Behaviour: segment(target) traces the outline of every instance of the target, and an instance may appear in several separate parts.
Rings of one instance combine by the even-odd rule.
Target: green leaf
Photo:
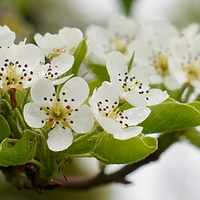
[[[4,140],[3,141],[0,146],[0,166],[4,166],[4,167],[16,165],[21,165],[31,161],[34,157],[36,152],[37,145],[36,140],[33,133],[31,131],[27,130],[24,133],[24,134],[20,140],[12,139],[8,139],[8,138]]]
[[[188,129],[185,133],[186,134],[184,134],[186,139],[188,140],[193,144],[199,148],[200,148],[200,132],[199,132],[194,128],[190,128],[192,129]]]
[[[96,137],[91,137],[93,138],[88,138],[84,139],[79,142],[74,144],[72,142],[72,145],[66,150],[66,154],[70,157],[76,157],[76,154],[78,158],[80,156],[78,155],[90,153],[94,148],[95,143],[96,141]],[[81,134],[79,135],[74,139],[80,138],[84,135],[83,134]]]
[[[86,55],[87,51],[87,46],[86,39],[83,39],[79,44],[79,45],[76,49],[74,53],[74,57],[75,59],[73,65],[71,69],[68,73],[69,74],[74,74],[74,76],[77,76],[81,65]]]
[[[134,1],[135,0],[121,0],[121,1],[124,6],[125,11],[127,15],[129,15],[131,8],[131,6]]]
[[[92,63],[93,62],[89,61],[88,60],[87,65],[92,71],[96,76],[96,77],[102,81],[109,81],[110,79],[109,74],[108,76],[107,68],[105,66]]]
[[[136,162],[143,159],[153,152],[157,149],[157,140],[154,138],[150,137],[146,137],[144,138],[141,136],[134,137],[130,139],[126,140],[121,140],[115,139],[112,135],[105,133],[101,134],[100,134],[95,147],[92,153],[97,159],[106,164],[128,164]]]
[[[149,133],[154,133],[167,132],[181,130],[189,128],[200,125],[200,112],[196,107],[200,108],[200,104],[194,103],[196,104],[185,104],[170,100],[155,106],[150,106],[149,108],[151,109],[151,113],[147,119],[140,124],[139,125],[144,127],[142,132],[146,134]]]
[[[10,133],[10,128],[8,123],[5,118],[1,115],[0,116],[0,142],[2,142],[5,138],[9,137]]]
[[[134,58],[135,54],[135,52],[133,52],[133,53],[130,60],[128,64],[128,72],[130,72],[131,68],[132,70]]]
[[[95,88],[97,88],[101,86],[102,85],[102,81],[99,80],[99,79],[95,79],[97,80],[88,81],[88,83],[90,90],[90,94],[91,96]]]

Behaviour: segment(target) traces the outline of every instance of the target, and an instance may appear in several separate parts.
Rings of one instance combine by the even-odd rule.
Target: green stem
[[[38,166],[40,169],[45,170],[46,169],[44,165],[40,162],[36,160],[32,159],[30,162]]]
[[[69,154],[69,157],[77,158],[81,158],[84,157],[88,158],[95,157],[93,156],[89,153],[85,153],[87,154]]]
[[[98,132],[94,131],[96,130],[95,128],[95,130],[86,134],[85,134],[82,136],[76,139],[74,139],[73,144],[76,144],[86,139],[91,137],[92,136]]]
[[[15,115],[19,121],[20,125],[24,131],[25,130],[28,128],[26,124],[22,115],[18,109],[19,108],[15,108],[14,111]]]

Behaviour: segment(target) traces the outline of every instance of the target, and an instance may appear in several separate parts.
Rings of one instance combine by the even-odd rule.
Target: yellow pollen
[[[66,47],[65,47],[58,49],[54,49],[53,52],[48,55],[49,59],[51,60],[56,57],[66,52]]]
[[[55,100],[53,103],[52,107],[42,107],[42,109],[46,114],[48,116],[48,120],[46,122],[45,128],[48,129],[52,128],[58,123],[63,127],[69,127],[69,124],[67,120],[68,116],[70,115],[73,110],[72,108],[68,109],[59,101]]]
[[[154,61],[153,65],[155,68],[158,74],[159,74],[163,77],[165,77],[169,74],[168,65],[168,60],[167,56],[163,55],[156,55],[155,61]]]
[[[183,71],[185,71],[187,74],[188,82],[191,82],[195,80],[200,81],[200,63],[195,63],[197,64],[190,64],[182,67]]]
[[[6,73],[2,75],[3,85],[3,92],[5,92],[10,88],[14,88],[23,92],[24,92],[23,84],[24,76],[20,73],[17,72],[17,66],[12,63],[11,62],[8,66],[7,71]]]

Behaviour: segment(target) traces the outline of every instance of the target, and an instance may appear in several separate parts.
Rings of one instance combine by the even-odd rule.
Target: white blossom
[[[63,54],[57,57],[56,57],[48,63],[39,68],[39,73],[44,77],[50,80],[51,80],[54,85],[58,85],[64,82],[72,76],[73,76],[73,74],[66,76],[65,76],[61,78],[61,74],[62,75],[68,71],[70,70],[73,65],[74,61],[74,57],[71,55],[67,54]]]
[[[132,51],[135,51],[135,61],[139,64],[152,65],[156,69],[156,73],[152,76],[151,77],[151,83],[154,84],[164,84],[166,88],[172,90],[176,90],[177,88],[177,84],[176,79],[172,76],[168,66],[168,60],[171,53],[170,45],[173,38],[178,38],[179,36],[179,31],[170,23],[166,21],[162,20],[157,20],[159,21],[149,21],[147,24],[143,25],[143,27],[132,45],[131,44]]]
[[[5,48],[9,47],[14,44],[14,43],[16,36],[14,32],[10,30],[8,26],[4,25],[5,26],[0,26],[0,48]]]
[[[150,79],[150,78],[155,72],[155,71],[154,67],[147,65],[139,65],[135,66],[129,71],[128,72],[128,67],[125,59],[123,55],[119,52],[112,52],[108,55],[108,59],[106,65],[108,72],[109,73],[111,82],[118,86],[119,94],[121,98],[122,102],[125,98],[126,102],[127,100],[131,105],[136,106],[146,106],[155,105],[160,103],[169,97],[169,96],[166,91],[163,92],[162,90],[158,89],[150,89],[149,85]]]
[[[200,52],[199,48],[200,42],[200,36],[199,34],[196,38],[188,40],[180,40],[182,39],[173,40],[172,51],[173,55],[169,63],[170,70],[172,71],[174,76],[179,84],[179,89],[183,84],[188,83],[192,85],[192,86],[196,88],[200,88]]]
[[[89,101],[91,107],[93,112],[96,119],[99,123],[102,128],[108,133],[112,134],[115,138],[123,140],[131,138],[140,134],[143,128],[136,125],[143,121],[148,117],[150,113],[150,109],[146,107],[141,107],[143,106],[128,109],[126,110],[122,110],[118,107],[119,103],[119,96],[118,89],[115,84],[107,82],[103,82],[102,86],[97,89],[99,90],[94,90],[92,96]]]
[[[133,42],[137,34],[138,28],[138,24],[133,21],[133,20],[121,15],[118,16],[114,17],[109,20],[106,28],[96,25],[90,25],[86,30],[86,36],[93,38],[94,41],[96,41],[96,44],[93,49],[89,57],[93,61],[100,64],[105,65],[108,53],[112,51],[119,51],[124,54],[127,58],[128,61],[132,55],[133,51],[129,49],[130,46]]]
[[[0,49],[0,87],[4,93],[5,92],[11,88],[15,88],[15,89],[23,91],[25,89],[32,86],[36,80],[40,77],[40,74],[36,73],[37,69],[40,65],[43,60],[43,56],[41,53],[40,49],[36,46],[32,44],[27,44],[21,43],[18,45],[12,45],[8,48],[4,48]]]
[[[65,27],[61,29],[60,29],[58,33],[57,34],[53,34],[47,33],[43,36],[40,34],[39,33],[35,34],[34,38],[37,44],[48,58],[51,60],[55,57],[56,57],[62,54],[68,54],[73,55],[76,49],[83,38],[83,33],[77,28],[73,28]]]
[[[68,148],[71,144],[73,139],[73,131],[80,133],[85,133],[89,131],[93,128],[94,118],[90,108],[86,105],[82,105],[88,96],[89,92],[89,88],[85,80],[79,77],[75,77],[67,81],[62,88],[60,92],[59,97],[57,97],[54,86],[50,80],[46,79],[41,79],[37,81],[31,89],[31,95],[33,102],[26,104],[24,108],[24,116],[25,120],[30,127],[40,128],[44,127],[45,129],[50,131],[48,135],[47,143],[49,147],[52,151],[61,151]]]

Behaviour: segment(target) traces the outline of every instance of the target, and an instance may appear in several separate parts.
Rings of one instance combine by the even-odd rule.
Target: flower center
[[[110,106],[109,101],[110,100],[106,99],[103,101],[99,101],[97,105],[98,106],[98,110],[99,112],[102,116],[110,118],[114,120],[119,123],[122,127],[123,128],[125,128],[129,126],[127,122],[128,118],[128,116],[126,116],[123,114],[123,110],[121,110],[118,108],[116,108],[118,104],[118,102],[116,101],[112,104]]]
[[[118,74],[118,79],[121,84],[121,88],[122,92],[124,92],[133,91],[137,89],[135,88],[142,89],[142,83],[138,80],[137,80],[135,76],[131,77],[129,77],[127,71],[124,75]]]
[[[200,81],[200,72],[199,65],[200,63],[192,64],[191,62],[190,64],[182,67],[183,71],[185,71],[187,74],[188,82],[189,82],[196,81],[194,80]]]
[[[51,60],[56,57],[66,52],[66,47],[62,47],[64,48],[54,49],[53,52],[48,55],[48,58]]]
[[[0,69],[0,81],[2,81],[3,92],[5,92],[10,88],[14,88],[23,91],[23,82],[26,78],[28,75],[29,77],[27,80],[30,81],[33,79],[29,76],[32,76],[33,75],[33,71],[29,71],[27,70],[28,66],[28,64],[22,65],[17,61],[14,63],[6,59],[4,64]]]
[[[68,53],[67,48],[65,45],[65,47],[58,49],[54,49],[52,54],[51,52],[48,56],[49,59],[51,60],[56,57],[57,57],[62,54],[67,52],[68,54],[73,55],[76,49],[76,47],[72,47],[71,50],[70,48]]]
[[[68,117],[70,116],[73,110],[69,105],[65,106],[60,102],[60,99],[56,99],[53,103],[51,107],[41,107],[40,109],[44,111],[44,112],[47,116],[46,122],[42,121],[42,123],[46,123],[45,126],[46,129],[50,129],[54,128],[56,124],[57,124],[63,127],[63,128],[68,127],[69,127]],[[71,124],[71,121],[70,122]]]
[[[118,75],[118,79],[120,83],[121,87],[120,86],[122,93],[134,91],[137,91],[140,95],[144,95],[146,96],[146,100],[149,100],[148,94],[149,92],[149,90],[145,90],[143,89],[143,85],[135,76],[131,77],[130,78],[127,72],[123,75],[119,74]],[[122,103],[124,100],[124,99],[122,96],[120,100]]]
[[[48,68],[46,73],[45,76],[46,78],[53,81],[54,80],[59,77],[57,76],[59,75],[58,72],[54,71],[53,70],[51,66],[49,64],[49,68]],[[56,65],[55,67],[57,67]]]
[[[123,54],[126,54],[127,52],[127,45],[125,41],[121,40],[118,38],[113,40],[114,49],[115,51],[119,51]]]
[[[154,61],[153,60],[153,65],[155,68],[158,74],[159,74],[163,77],[165,77],[169,74],[168,65],[168,59],[166,55],[156,55]]]

